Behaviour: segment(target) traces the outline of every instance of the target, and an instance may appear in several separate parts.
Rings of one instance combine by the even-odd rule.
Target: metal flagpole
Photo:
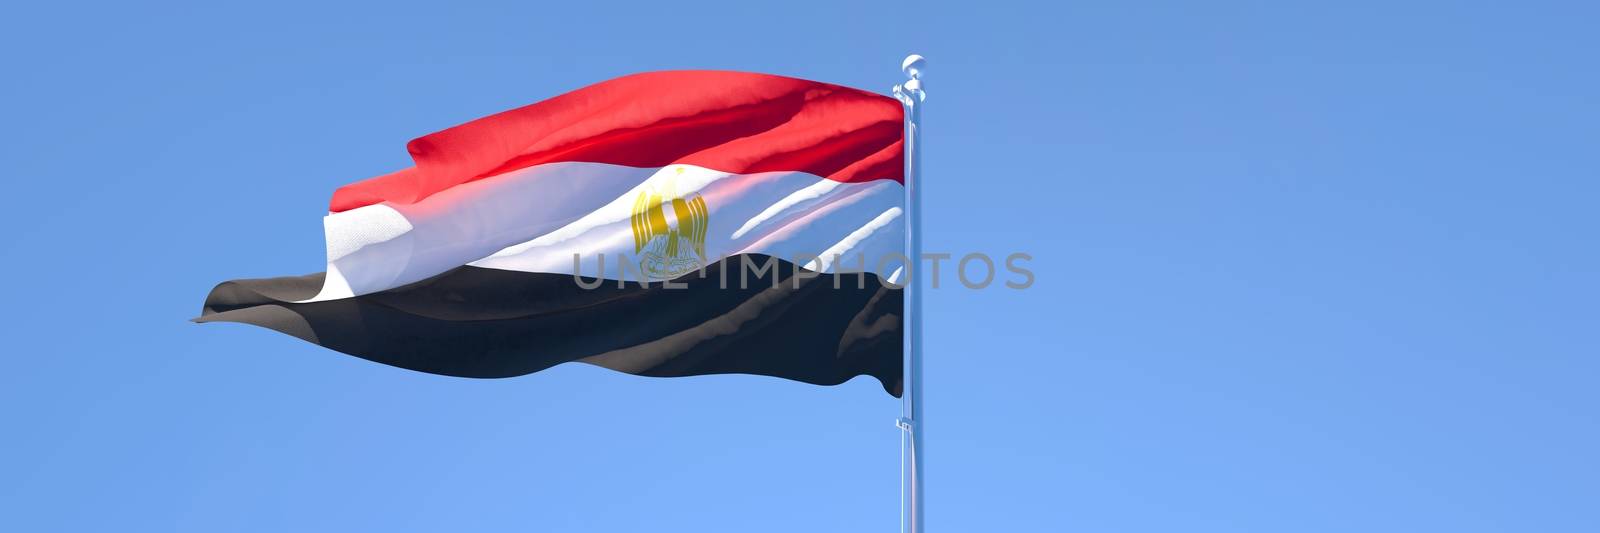
[[[904,265],[905,315],[902,393],[902,415],[897,424],[902,430],[902,532],[907,533],[924,533],[923,446],[925,442],[922,397],[922,301],[920,262],[922,252],[921,229],[920,113],[925,95],[920,79],[927,60],[913,53],[902,62],[902,70],[909,80],[894,87],[894,95],[903,104],[905,112],[905,219],[906,237],[905,252],[908,262]]]

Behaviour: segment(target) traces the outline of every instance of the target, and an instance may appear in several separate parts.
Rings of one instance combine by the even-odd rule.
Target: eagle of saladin
[[[643,273],[651,279],[669,280],[690,272],[706,263],[705,240],[709,216],[705,201],[698,193],[679,195],[676,191],[678,176],[684,172],[684,167],[678,167],[659,186],[647,185],[636,197],[631,219],[636,253],[639,257],[639,265]]]

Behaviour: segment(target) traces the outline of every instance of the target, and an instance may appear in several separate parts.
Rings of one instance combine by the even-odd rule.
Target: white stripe
[[[540,165],[454,187],[411,205],[381,204],[329,215],[325,221],[329,256],[328,281],[313,302],[375,292],[425,279],[464,264],[514,271],[573,274],[575,253],[582,257],[579,275],[617,279],[619,257],[630,263],[629,280],[639,271],[631,216],[640,191],[660,191],[671,181],[679,198],[703,197],[708,215],[705,244],[708,262],[739,253],[762,253],[806,264],[797,258],[824,256],[822,271],[833,271],[832,254],[839,253],[848,270],[871,269],[881,256],[901,252],[903,236],[899,215],[903,202],[903,186],[890,180],[846,184],[802,172],[769,172],[745,175],[730,174],[691,165],[646,169],[605,164],[568,162]],[[599,254],[605,254],[604,272],[596,266]],[[669,225],[680,223],[668,215]]]
[[[818,257],[806,265],[807,269],[817,271],[831,271],[834,262],[840,262],[872,248],[864,243],[883,235],[893,235],[895,230],[892,224],[898,220],[903,210],[899,207],[893,207],[880,214],[866,225],[855,230],[839,242],[820,253]],[[869,257],[870,261],[887,261],[893,258]]]
[[[839,182],[830,180],[822,180],[785,197],[756,216],[748,220],[738,230],[733,233],[732,238],[737,239],[743,236],[753,229],[762,224],[772,220],[785,212],[803,208],[814,203],[843,184]]]

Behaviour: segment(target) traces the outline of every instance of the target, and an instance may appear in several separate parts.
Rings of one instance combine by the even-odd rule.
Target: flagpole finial
[[[915,80],[920,79],[922,70],[926,67],[927,62],[925,58],[917,54],[911,54],[906,57],[902,64],[902,70],[908,78]]]
[[[909,80],[894,87],[894,94],[904,102],[910,105],[924,101],[927,98],[922,86],[921,77],[926,67],[927,61],[923,56],[916,54],[910,54],[902,61],[902,70]]]

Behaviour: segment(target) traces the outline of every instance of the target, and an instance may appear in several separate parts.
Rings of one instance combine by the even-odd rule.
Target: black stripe
[[[685,288],[668,288],[659,282],[646,285],[567,275],[462,267],[412,285],[359,297],[314,303],[291,303],[317,294],[324,275],[223,282],[210,292],[198,322],[239,322],[270,328],[348,354],[407,369],[453,376],[495,378],[523,375],[569,361],[580,361],[634,374],[663,377],[731,373],[767,375],[824,385],[838,384],[860,374],[876,377],[890,394],[900,394],[902,290],[883,286],[875,274],[805,275],[794,263],[762,255],[735,256],[677,280]],[[752,268],[770,260],[776,267],[759,276]]]

